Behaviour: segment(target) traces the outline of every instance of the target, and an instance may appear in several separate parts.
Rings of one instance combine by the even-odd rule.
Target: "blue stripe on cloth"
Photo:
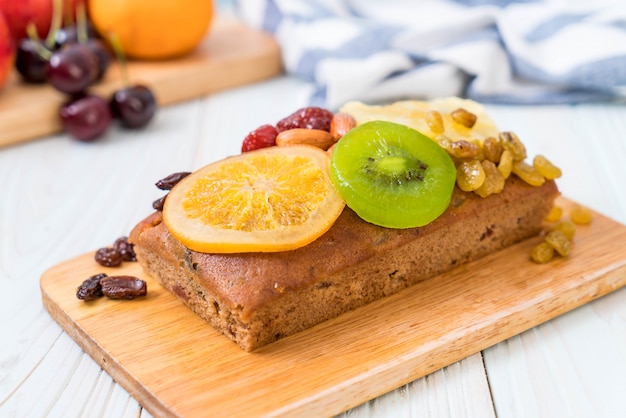
[[[590,15],[587,13],[581,13],[579,14],[561,14],[553,17],[546,21],[540,23],[531,31],[524,36],[524,39],[529,42],[539,42],[547,39],[556,34],[567,26],[578,23],[582,21]]]
[[[302,55],[296,69],[296,73],[304,77],[309,80],[314,80],[316,67],[320,61],[330,58],[351,59],[365,58],[372,55],[375,52],[388,49],[391,41],[401,29],[385,26],[384,26],[365,32],[344,44],[340,47],[334,50],[322,49],[313,49],[305,51]]]

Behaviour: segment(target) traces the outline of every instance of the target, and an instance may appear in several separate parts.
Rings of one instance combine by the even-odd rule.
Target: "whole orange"
[[[195,49],[202,40],[210,28],[214,12],[213,0],[89,0],[88,7],[91,20],[98,31],[107,39],[112,31],[119,38],[123,51],[128,57],[142,59],[163,59],[172,58],[186,54]]]

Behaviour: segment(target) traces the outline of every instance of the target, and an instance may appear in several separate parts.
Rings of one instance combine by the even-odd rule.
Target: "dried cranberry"
[[[108,276],[104,273],[101,273],[90,277],[83,282],[78,288],[75,296],[79,299],[87,301],[93,300],[102,297],[103,293],[100,280]]]
[[[332,111],[317,107],[306,107],[298,110],[292,114],[281,120],[276,125],[277,131],[280,132],[291,129],[299,128],[312,129],[316,129],[330,131],[330,126],[333,115]]]
[[[145,281],[133,276],[108,276],[100,280],[103,294],[112,299],[134,299],[135,297],[144,296],[147,294],[147,285]]]
[[[113,247],[105,247],[97,250],[94,257],[95,261],[101,265],[108,267],[114,267],[118,266],[122,263],[123,259],[122,254]]]
[[[162,190],[170,190],[180,181],[191,173],[189,172],[177,172],[172,174],[156,182],[157,187]]]
[[[252,131],[244,138],[241,151],[246,152],[262,148],[273,146],[276,144],[276,137],[278,133],[275,127],[271,125],[263,125]]]
[[[121,254],[123,261],[137,261],[136,256],[134,249],[134,245],[128,242],[128,237],[124,236],[115,240],[113,247],[116,250]]]

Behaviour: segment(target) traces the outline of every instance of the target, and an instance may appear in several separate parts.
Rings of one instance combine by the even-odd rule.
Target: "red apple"
[[[14,44],[10,35],[10,31],[6,20],[2,12],[0,10],[0,89],[4,86],[13,66],[15,54]]]
[[[0,9],[4,14],[8,22],[14,40],[16,41],[27,36],[26,28],[29,22],[33,22],[37,28],[37,32],[40,38],[45,38],[48,34],[53,12],[53,4],[52,0],[0,0]]]
[[[39,38],[46,38],[51,24],[54,7],[54,0],[0,0],[0,11],[4,12],[6,18],[15,42],[27,36],[26,28],[29,22],[34,22]],[[75,22],[77,5],[82,2],[86,8],[87,0],[63,0],[62,5],[63,9],[62,14],[64,23],[69,24]]]

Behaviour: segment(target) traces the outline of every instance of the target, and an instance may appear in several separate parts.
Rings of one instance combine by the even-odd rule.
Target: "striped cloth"
[[[311,104],[334,108],[349,100],[380,102],[409,98],[425,99],[454,95],[489,103],[532,104],[574,103],[620,99],[626,96],[626,0],[286,0],[237,0],[235,10],[245,22],[272,33],[281,46],[286,72],[312,82]]]

